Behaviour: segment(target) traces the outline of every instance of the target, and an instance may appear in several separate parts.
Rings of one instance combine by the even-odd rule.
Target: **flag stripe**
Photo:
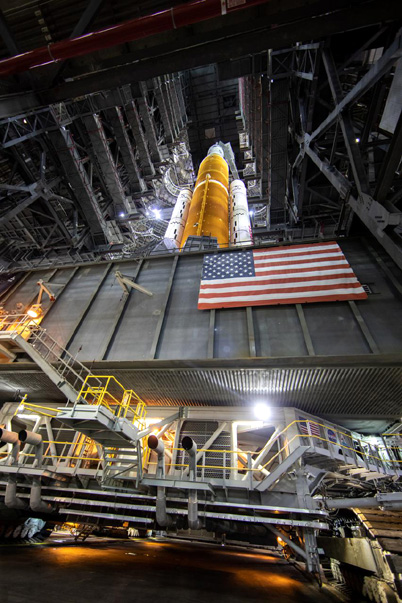
[[[321,281],[325,284],[330,284],[335,283],[340,280],[344,282],[358,282],[352,271],[348,273],[343,272],[339,274],[327,275],[322,275],[316,274],[311,276],[299,275],[288,278],[277,278],[255,277],[253,280],[254,288],[256,288],[254,281],[257,281],[258,286],[265,285],[269,285],[297,283],[301,283],[308,282],[313,283]],[[221,279],[218,283],[214,280],[213,287],[216,289],[221,289],[233,287],[234,282],[239,284],[239,289],[249,285],[250,279],[245,278],[243,279]],[[201,290],[211,287],[211,281],[201,281]]]
[[[297,265],[309,267],[316,267],[332,265],[336,264],[339,265],[349,265],[343,256],[339,256],[328,259],[326,257],[324,261],[318,261],[314,258],[302,260],[297,259]],[[255,265],[256,272],[269,268],[282,267],[286,269],[286,267],[294,267],[295,259],[291,260],[283,261],[268,262],[264,262]]]
[[[323,243],[307,245],[295,245],[283,246],[278,248],[262,249],[263,250],[257,249],[253,251],[254,255],[267,254],[281,254],[283,253],[296,254],[300,252],[305,253],[307,249],[311,249],[315,252],[317,250],[332,248],[335,249],[340,250],[339,245],[333,242],[329,242],[327,243]]]
[[[328,263],[318,263],[306,264],[301,268],[277,268],[273,270],[265,268],[261,268],[255,271],[259,275],[263,274],[267,274],[300,273],[304,272],[309,269],[319,267],[321,272],[333,268],[342,268],[344,269],[349,267],[349,264],[345,261],[346,262]]]
[[[257,266],[265,264],[268,265],[275,263],[289,263],[294,265],[295,259],[297,259],[297,263],[303,263],[304,260],[310,261],[315,260],[320,261],[324,258],[346,261],[344,254],[339,252],[334,251],[332,252],[311,253],[305,254],[300,254],[297,256],[289,256],[289,254],[279,256],[279,255],[272,258],[264,257],[255,258],[253,263]]]
[[[288,284],[277,285],[274,287],[265,289],[271,294],[288,292],[293,293],[305,291],[322,291],[337,290],[339,287],[339,283],[321,285],[323,284],[313,285],[312,283],[308,286],[299,285],[291,286]],[[213,297],[227,297],[229,293],[242,293],[242,295],[251,295],[255,293],[257,289],[251,285],[249,286],[226,288],[220,292],[213,288],[204,288],[200,293],[200,298]],[[353,283],[344,283],[342,288],[363,290],[360,284],[357,281]]]
[[[365,293],[354,295],[348,293],[343,295],[338,294],[334,295],[325,295],[314,297],[301,296],[299,293],[297,297],[290,299],[289,298],[280,300],[275,296],[274,299],[268,300],[256,300],[251,303],[247,300],[239,301],[230,301],[214,300],[203,300],[198,305],[198,309],[224,308],[237,307],[259,306],[266,305],[281,305],[301,303],[312,303],[351,300],[365,299],[368,297]]]
[[[235,289],[233,291],[234,295],[228,295],[228,292],[220,293],[215,292],[207,294],[201,293],[200,295],[200,299],[218,300],[220,298],[228,299],[230,301],[239,301],[248,296],[253,301],[259,300],[284,299],[290,299],[293,297],[297,297],[301,292],[306,297],[313,297],[321,294],[327,290],[334,294],[337,293],[341,295],[346,294],[350,292],[350,287],[346,286],[346,285],[340,289],[338,285],[334,285],[327,288],[315,287],[304,287],[290,288],[286,290],[274,290],[269,293],[258,294],[254,291],[241,291],[241,295],[235,295],[239,292]],[[357,285],[358,289],[357,293],[364,292],[358,282]]]

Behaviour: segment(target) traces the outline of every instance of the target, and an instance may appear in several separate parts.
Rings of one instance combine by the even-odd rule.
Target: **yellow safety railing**
[[[89,404],[105,407],[119,417],[129,418],[133,423],[141,429],[145,429],[146,406],[144,401],[131,389],[126,389],[114,376],[108,375],[88,375],[85,380],[79,393],[78,400],[83,399]],[[95,381],[96,385],[92,385]]]
[[[16,333],[27,339],[30,335],[32,330],[39,326],[42,319],[42,316],[33,317],[26,313],[24,314],[16,314],[0,313],[0,331],[4,332],[5,331],[12,333]]]
[[[351,451],[353,455],[357,455],[369,459],[394,466],[398,469],[402,469],[402,460],[385,458],[372,453],[365,452],[363,448],[368,443],[363,440],[353,437],[353,435],[309,419],[299,419],[293,421],[288,425],[277,435],[273,444],[293,426],[302,423],[312,423],[325,429],[344,436],[348,438],[352,443],[359,442],[362,446],[361,450],[356,450],[353,446],[349,446],[338,440],[335,442],[327,438],[311,433],[298,433],[294,435],[289,440],[285,440],[284,444],[266,463],[255,468],[237,464],[236,466],[226,465],[226,459],[233,457],[230,455],[251,455],[251,461],[260,452],[245,450],[197,449],[197,453],[209,453],[222,455],[222,464],[216,465],[197,463],[197,470],[210,469],[219,470],[223,472],[230,470],[240,471],[243,473],[257,473],[263,470],[268,470],[277,459],[283,454],[288,455],[289,446],[297,440],[302,441],[306,438],[318,440],[339,448]],[[189,463],[166,463],[165,467],[185,468],[189,467]],[[370,445],[377,451],[387,452],[390,447],[385,447]],[[157,465],[157,461],[149,461],[149,454],[146,462],[149,465]],[[402,458],[402,447],[391,447],[398,450]],[[184,448],[172,448],[171,450],[180,451],[184,451]]]

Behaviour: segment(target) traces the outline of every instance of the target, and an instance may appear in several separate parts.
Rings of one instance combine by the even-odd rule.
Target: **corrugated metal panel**
[[[172,406],[247,406],[263,399],[274,406],[293,406],[316,415],[333,415],[393,418],[399,418],[401,414],[402,386],[402,366],[397,366],[362,367],[258,368],[115,368],[109,371],[127,387],[132,387],[149,405]],[[21,394],[28,393],[30,401],[63,401],[61,394],[38,369],[18,371],[1,368],[0,401],[13,400],[13,393],[19,390]],[[93,369],[94,373],[105,373],[106,367],[99,369]]]

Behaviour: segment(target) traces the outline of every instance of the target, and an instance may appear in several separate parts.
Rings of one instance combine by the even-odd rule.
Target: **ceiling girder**
[[[370,189],[368,179],[358,144],[356,140],[356,135],[353,125],[351,116],[348,108],[345,109],[339,113],[340,123],[347,151],[351,164],[355,181],[359,194],[363,193],[370,194]],[[336,67],[331,52],[327,48],[323,50],[323,61],[326,71],[332,95],[336,106],[340,104],[343,99],[343,94]]]
[[[353,88],[338,103],[332,112],[328,116],[313,132],[310,137],[311,141],[317,138],[328,130],[346,108],[357,101],[388,72],[395,63],[402,55],[402,32],[399,31],[394,41],[382,56]]]

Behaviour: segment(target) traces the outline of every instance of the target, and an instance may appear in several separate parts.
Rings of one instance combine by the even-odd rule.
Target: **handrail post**
[[[252,459],[251,452],[247,452],[247,469],[249,481],[249,489],[252,490],[253,488],[253,480],[252,463]]]

